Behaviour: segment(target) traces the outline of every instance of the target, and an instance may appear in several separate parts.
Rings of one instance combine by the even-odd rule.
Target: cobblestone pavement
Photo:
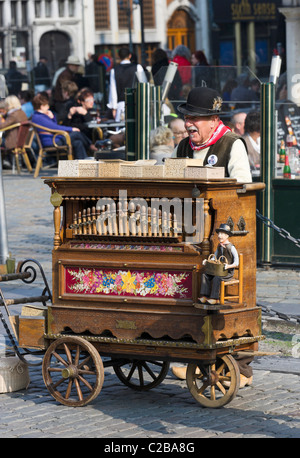
[[[48,392],[43,382],[40,366],[29,368],[31,382],[27,390],[0,394],[0,438],[67,438],[80,437],[84,438],[127,439],[143,438],[164,439],[228,438],[300,438],[300,367],[298,345],[300,338],[299,326],[295,326],[290,335],[295,335],[293,356],[257,357],[253,363],[254,373],[253,384],[240,390],[232,402],[221,409],[202,408],[192,397],[184,382],[174,378],[170,370],[164,381],[157,387],[147,392],[135,392],[121,383],[111,368],[106,368],[103,388],[97,399],[84,407],[74,408],[64,406],[55,401]],[[9,248],[18,260],[33,258],[41,262],[51,285],[51,254],[53,234],[52,207],[49,201],[51,191],[40,178],[34,179],[25,172],[20,176],[3,173]],[[257,269],[257,301],[282,308],[287,302],[294,313],[298,311],[300,291],[299,269]],[[4,285],[8,294],[23,295],[24,284],[18,289],[12,283]],[[43,286],[38,281],[36,287]]]

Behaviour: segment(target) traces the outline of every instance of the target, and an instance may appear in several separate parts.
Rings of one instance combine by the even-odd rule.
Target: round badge
[[[213,154],[214,155],[210,155],[207,160],[208,164],[212,166],[216,164],[218,160],[217,156]]]

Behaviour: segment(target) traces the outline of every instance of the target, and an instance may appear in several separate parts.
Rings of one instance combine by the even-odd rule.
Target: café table
[[[92,121],[87,123],[87,126],[90,128],[100,127],[101,129],[120,128],[120,129],[124,127],[125,127],[125,122],[102,122]]]

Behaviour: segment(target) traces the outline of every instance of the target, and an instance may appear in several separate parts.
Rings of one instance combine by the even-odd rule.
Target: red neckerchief
[[[226,132],[231,131],[230,127],[225,126],[222,121],[220,121],[217,127],[214,131],[209,139],[203,144],[199,146],[194,145],[190,139],[189,143],[192,149],[198,151],[203,149],[209,147],[217,142]]]
[[[223,243],[219,242],[219,245],[224,248],[226,248],[226,245],[230,243],[229,240],[227,243]]]

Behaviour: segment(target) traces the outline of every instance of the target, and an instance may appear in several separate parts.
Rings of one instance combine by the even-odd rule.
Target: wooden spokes
[[[98,352],[93,345],[82,338],[75,336],[69,336],[58,339],[51,344],[45,354],[42,367],[44,381],[47,388],[50,393],[56,400],[65,405],[72,406],[83,406],[90,402],[97,397],[101,390],[104,379],[104,370],[101,358]]]
[[[167,362],[154,361],[136,360],[124,360],[114,366],[114,370],[119,379],[127,386],[137,391],[146,391],[159,385],[163,381],[167,374],[169,369],[169,363]]]
[[[206,407],[216,408],[221,407],[229,403],[236,395],[239,388],[240,380],[240,374],[238,366],[234,358],[230,355],[226,355],[217,358],[216,362],[207,365],[201,364],[188,364],[186,380],[187,381],[187,385],[193,397],[202,405]]]

